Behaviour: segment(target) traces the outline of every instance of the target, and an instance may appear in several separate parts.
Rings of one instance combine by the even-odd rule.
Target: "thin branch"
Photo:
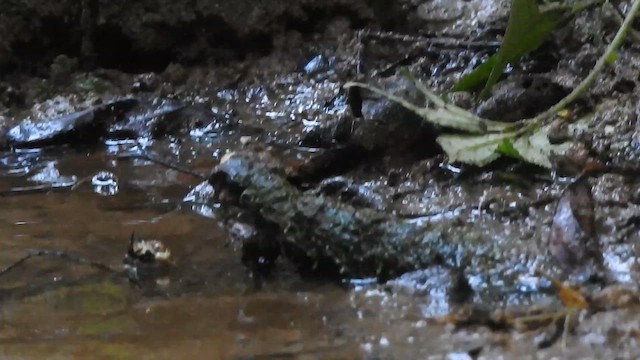
[[[610,8],[610,11],[613,15],[615,20],[618,24],[618,26],[621,26],[624,20],[623,14],[620,11],[620,10],[613,6],[611,3],[607,2],[607,3],[603,4],[609,8]],[[632,28],[629,28],[628,32],[628,36],[629,36],[631,40],[630,42],[640,43],[640,32]]]
[[[180,165],[176,164],[154,157],[150,155],[145,152],[139,154],[124,154],[116,156],[119,159],[123,159],[136,158],[146,160],[165,167],[176,171],[190,175],[197,178],[201,180],[207,180],[208,176]]]
[[[0,197],[6,196],[21,195],[37,194],[50,192],[55,191],[60,191],[73,190],[78,183],[73,183],[51,184],[44,184],[31,186],[17,187],[13,187],[9,189],[5,190],[0,190]]]
[[[532,119],[523,121],[526,122],[531,121],[539,126],[558,112],[563,109],[583,95],[595,81],[605,67],[609,64],[610,60],[615,54],[617,50],[624,41],[627,33],[631,27],[634,18],[640,8],[640,0],[635,0],[632,6],[611,43],[606,50],[598,60],[593,68],[586,78],[568,95],[546,111]]]
[[[36,257],[46,257],[57,258],[80,265],[84,265],[92,267],[102,271],[118,274],[121,274],[122,272],[107,265],[102,263],[91,260],[62,251],[54,250],[32,250],[26,255],[0,271],[0,276],[6,275],[30,259]]]

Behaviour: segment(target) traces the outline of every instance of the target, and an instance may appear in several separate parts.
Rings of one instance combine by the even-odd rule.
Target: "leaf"
[[[519,131],[486,134],[482,135],[442,135],[436,139],[452,162],[460,162],[480,166],[485,165],[496,159],[501,155],[523,160],[527,162],[547,168],[551,168],[550,155],[554,153],[561,153],[570,147],[569,143],[554,145],[550,144],[545,131],[540,130],[530,135],[521,135]]]
[[[536,0],[513,0],[509,20],[502,45],[499,51],[506,63],[512,63],[518,61],[521,57],[534,50],[543,44],[562,16],[563,12],[559,11],[546,12],[541,14]]]
[[[378,88],[363,83],[355,82],[349,82],[344,85],[345,88],[358,87],[365,89],[382,96],[389,100],[397,103],[421,117],[428,122],[434,125],[457,130],[461,130],[469,133],[480,134],[488,132],[496,132],[503,131],[513,126],[513,123],[485,120],[463,109],[452,104],[447,103],[442,99],[423,85],[413,79],[414,84],[425,96],[429,102],[427,106],[431,105],[431,108],[427,107],[423,108],[417,106],[399,97]]]
[[[571,143],[567,143],[552,145],[549,141],[545,130],[540,130],[528,136],[523,136],[515,140],[513,146],[522,159],[530,163],[547,168],[551,168],[552,166],[550,159],[551,154],[564,153],[569,147]]]
[[[498,145],[497,150],[500,154],[517,159],[521,159],[522,158],[518,151],[515,148],[512,141],[509,139],[503,139],[501,143]]]
[[[495,133],[497,134],[475,135],[441,135],[436,140],[448,156],[450,162],[460,162],[479,166],[483,166],[499,158],[500,154],[498,150],[499,145],[506,139],[512,138],[515,135],[512,133]]]
[[[484,87],[478,96],[481,98],[486,98],[494,85],[499,81],[504,71],[504,68],[507,64],[500,50],[496,57],[494,65],[488,79],[487,80]]]
[[[545,278],[552,283],[558,297],[566,308],[575,309],[585,309],[589,307],[589,304],[583,295],[578,291],[570,288],[566,286],[560,281],[545,273],[538,269],[534,271],[536,275]]]
[[[548,11],[541,14],[536,0],[513,0],[508,23],[504,38],[498,53],[492,56],[470,73],[462,77],[460,81],[453,87],[452,91],[473,90],[485,82],[484,87],[479,96],[484,97],[490,92],[493,85],[499,80],[503,73],[505,65],[516,63],[523,56],[535,50],[542,45],[562,17],[564,11]]]
[[[446,128],[464,131],[467,135],[443,135],[439,137],[438,141],[451,160],[479,166],[485,165],[503,155],[519,159],[547,168],[551,168],[550,155],[563,153],[569,148],[570,143],[554,145],[550,143],[546,134],[548,127],[539,130],[532,134],[522,134],[513,123],[486,120],[452,104],[448,103],[415,79],[409,74],[404,75],[413,82],[419,91],[423,93],[427,99],[427,107],[421,108],[399,97],[367,84],[355,82],[349,82],[344,85],[345,88],[360,87],[382,96],[401,105],[434,125]]]
[[[565,307],[569,308],[580,309],[586,309],[589,305],[587,301],[582,294],[578,291],[570,288],[561,284],[557,286],[554,284],[557,294],[559,298]]]
[[[453,87],[450,91],[452,92],[467,91],[473,91],[478,89],[485,84],[489,77],[494,67],[497,62],[498,58],[497,54],[494,54],[484,62],[477,67],[471,72],[462,76],[460,79]]]

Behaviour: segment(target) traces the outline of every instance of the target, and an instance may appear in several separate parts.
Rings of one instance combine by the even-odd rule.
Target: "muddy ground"
[[[354,80],[370,82],[418,103],[422,100],[411,84],[397,73],[404,67],[440,94],[497,49],[508,18],[508,2],[330,1],[255,2],[201,0],[181,3],[153,0],[136,2],[62,1],[54,5],[38,1],[14,0],[0,3],[0,169],[0,267],[8,267],[33,249],[65,252],[72,257],[35,257],[0,275],[0,353],[9,358],[173,358],[178,357],[247,359],[326,358],[404,359],[409,358],[637,358],[640,354],[637,337],[640,330],[637,251],[640,193],[635,174],[640,154],[637,122],[640,51],[629,41],[586,96],[571,108],[575,121],[556,132],[596,159],[626,169],[625,174],[597,174],[586,181],[593,198],[597,241],[607,282],[586,282],[585,269],[570,268],[550,256],[548,245],[553,215],[559,199],[576,173],[564,168],[545,169],[505,159],[480,169],[448,162],[435,140],[439,131],[398,106],[367,93],[348,93],[342,84]],[[618,27],[614,8],[585,10],[558,29],[547,44],[510,69],[488,100],[478,101],[468,94],[456,94],[454,102],[487,118],[514,121],[540,113],[569,93],[588,72]],[[523,329],[508,321],[525,314],[551,314],[563,308],[556,293],[533,271],[539,268],[582,288],[593,304],[565,334],[543,323]],[[122,267],[132,233],[139,239],[159,239],[171,252],[170,262],[157,266],[129,255],[128,270]],[[108,271],[78,261],[84,258],[108,267]],[[613,5],[624,12],[626,2]]]

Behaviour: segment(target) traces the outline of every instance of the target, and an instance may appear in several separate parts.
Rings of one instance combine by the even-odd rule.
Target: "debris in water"
[[[145,240],[137,238],[132,233],[130,240],[129,247],[127,253],[127,258],[145,263],[151,263],[159,261],[169,261],[171,254],[169,249],[161,242],[157,240]]]
[[[585,298],[578,290],[572,289],[568,287],[563,284],[558,280],[547,274],[538,269],[535,275],[543,277],[552,283],[558,297],[566,308],[583,309],[587,309],[589,306],[589,304]]]
[[[113,173],[105,171],[101,171],[92,177],[91,182],[96,193],[105,196],[114,195],[118,193],[119,188],[118,183],[118,179]]]
[[[127,271],[130,280],[139,284],[149,280],[153,280],[159,285],[168,283],[167,277],[170,270],[174,265],[171,259],[171,252],[163,243],[157,240],[146,240],[137,238],[132,232],[127,253],[123,262]]]

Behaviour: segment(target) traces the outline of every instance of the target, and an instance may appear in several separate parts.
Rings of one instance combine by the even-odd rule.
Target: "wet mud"
[[[10,358],[218,358],[222,359],[425,358],[633,358],[638,356],[639,303],[638,230],[640,207],[638,168],[638,50],[632,43],[622,47],[615,62],[572,110],[571,121],[555,123],[554,139],[573,139],[574,157],[555,159],[553,171],[505,159],[480,168],[449,163],[434,139],[442,131],[395,104],[367,92],[343,89],[345,81],[366,81],[417,104],[424,100],[411,83],[398,74],[405,68],[438,93],[445,93],[462,75],[496,51],[508,17],[508,1],[396,3],[389,6],[377,1],[295,1],[285,6],[277,2],[192,1],[181,5],[161,1],[121,2],[61,2],[56,6],[35,1],[11,0],[0,5],[0,97],[0,355]],[[456,93],[452,101],[483,116],[511,122],[539,114],[570,92],[589,70],[607,43],[590,40],[615,31],[609,13],[593,9],[581,13],[558,30],[550,42],[508,71],[487,100]],[[579,288],[589,306],[565,317],[568,287],[559,290],[536,270]],[[587,159],[604,167],[576,179]]]

